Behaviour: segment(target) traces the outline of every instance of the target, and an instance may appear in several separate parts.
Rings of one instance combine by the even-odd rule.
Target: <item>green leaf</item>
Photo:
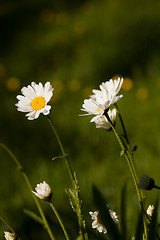
[[[127,230],[126,223],[126,183],[122,189],[121,194],[121,208],[120,206],[121,211],[120,218],[120,222],[121,232],[124,240],[126,239],[126,228]]]
[[[99,212],[100,217],[103,224],[106,227],[107,231],[107,235],[113,240],[121,240],[124,238],[122,238],[118,228],[118,226],[114,221],[111,216],[105,200],[101,193],[98,190],[94,185],[93,187],[93,197],[95,204],[96,207]]]
[[[83,236],[81,235],[79,235],[76,240],[83,240]]]
[[[43,225],[44,228],[45,226],[43,220],[42,221],[41,217],[38,216],[38,215],[31,211],[26,209],[23,210],[25,214],[34,220],[42,225]]]
[[[143,239],[143,212],[141,209],[141,211],[138,218],[136,230],[135,236],[135,240],[138,240]]]

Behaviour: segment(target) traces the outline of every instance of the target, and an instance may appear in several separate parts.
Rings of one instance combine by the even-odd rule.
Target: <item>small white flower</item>
[[[113,80],[111,79],[108,81],[104,83],[104,81],[100,86],[100,90],[93,90],[94,95],[91,95],[89,99],[85,99],[81,110],[89,113],[85,114],[82,115],[97,115],[91,119],[91,122],[93,122],[104,114],[105,110],[109,109],[110,106],[115,103],[123,97],[123,95],[118,95],[117,97],[118,92],[119,92],[123,82],[123,78],[118,78],[117,80]]]
[[[101,128],[106,130],[110,130],[111,128],[111,127],[108,120],[107,120],[106,116],[102,115],[102,116],[95,120],[96,128]],[[110,110],[109,108],[108,115],[110,119],[113,124],[114,125],[116,118],[116,109]]]
[[[91,212],[90,210],[89,214],[91,215],[91,219],[93,220],[92,224],[92,228],[97,228],[97,229],[101,234],[103,232],[105,235],[107,233],[107,229],[103,225],[100,218],[99,213],[99,211]]]
[[[32,191],[37,197],[43,200],[49,200],[51,198],[52,192],[50,187],[44,180],[43,183],[37,184],[37,186],[35,188],[36,192]]]
[[[109,212],[111,216],[115,223],[118,222],[118,217],[116,213],[117,212],[115,212],[111,210],[109,210]]]
[[[103,232],[105,234],[107,233],[107,229],[106,228],[102,223],[101,219],[100,218],[99,211],[91,212],[90,210],[89,214],[91,215],[91,219],[93,220],[92,224],[92,228],[97,228],[97,230],[101,233]],[[109,210],[109,212],[112,218],[115,222],[118,222],[118,218],[115,212],[111,210]]]
[[[23,95],[18,95],[17,98],[19,100],[17,104],[16,103],[17,109],[17,110],[23,112],[29,112],[25,115],[27,116],[29,120],[33,120],[38,118],[41,112],[42,113],[45,115],[48,115],[50,111],[51,107],[52,106],[47,105],[47,104],[50,100],[53,94],[53,90],[54,90],[51,85],[50,82],[46,82],[43,88],[42,83],[37,84],[34,82],[32,82],[31,85],[22,88],[21,91]]]
[[[154,206],[153,205],[149,205],[147,211],[147,215],[151,217],[153,213],[154,209]]]
[[[4,234],[6,240],[15,240],[16,238],[16,237],[15,233],[12,233],[5,231]]]

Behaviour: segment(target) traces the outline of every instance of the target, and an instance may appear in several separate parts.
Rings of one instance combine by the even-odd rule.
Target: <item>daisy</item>
[[[21,91],[23,95],[18,95],[17,98],[19,100],[17,104],[16,103],[17,109],[18,111],[25,112],[29,112],[25,115],[27,116],[29,120],[33,120],[38,118],[41,112],[42,113],[47,116],[50,112],[51,106],[47,105],[47,104],[50,100],[53,94],[53,90],[54,90],[51,85],[50,82],[46,82],[44,86],[44,88],[41,82],[38,84],[37,84],[34,82],[32,82],[31,85],[22,88]]]
[[[90,210],[89,214],[91,215],[91,219],[93,220],[92,224],[92,228],[97,228],[97,230],[101,233],[103,232],[105,234],[107,233],[107,229],[106,228],[102,223],[101,219],[100,218],[99,211],[91,212]],[[118,218],[115,212],[111,210],[109,210],[109,212],[112,218],[115,222],[118,222]]]
[[[5,231],[4,234],[6,240],[15,240],[16,238],[16,237],[15,233],[12,233]]]
[[[99,215],[99,211],[91,212],[90,210],[89,214],[91,215],[91,219],[93,220],[92,224],[92,228],[97,228],[97,229],[101,234],[103,232],[105,235],[107,233],[107,229],[106,228],[102,223]]]
[[[37,184],[37,186],[35,188],[36,192],[32,191],[37,197],[43,200],[50,200],[52,193],[50,186],[44,181],[42,182],[44,183]]]
[[[123,97],[123,95],[118,95],[117,97],[118,92],[119,92],[123,82],[123,78],[118,78],[117,80],[113,80],[111,79],[108,81],[104,83],[104,81],[100,86],[100,90],[94,90],[91,92],[95,93],[89,97],[91,98],[84,100],[84,103],[81,110],[84,111],[89,112],[86,114],[82,114],[85,115],[97,115],[91,119],[91,123],[95,121],[104,114],[105,111],[108,110],[111,105],[115,103]]]
[[[111,127],[108,120],[107,119],[105,115],[102,115],[102,116],[95,120],[96,128],[100,128],[104,129],[108,131],[112,128]],[[109,108],[108,115],[113,125],[115,124],[116,114],[116,109],[110,110]]]

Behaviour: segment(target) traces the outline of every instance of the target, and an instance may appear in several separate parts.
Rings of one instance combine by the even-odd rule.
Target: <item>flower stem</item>
[[[61,150],[62,154],[66,161],[66,166],[67,164],[68,169],[71,179],[71,181],[75,181],[73,172],[67,155],[65,152],[62,144],[58,134],[50,117],[47,115],[47,117],[54,133],[55,135]]]
[[[123,142],[121,138],[116,130],[113,125],[111,120],[110,120],[109,116],[107,112],[106,112],[104,113],[106,117],[109,122],[112,129],[119,143],[122,150],[121,155],[125,155],[124,156],[126,159],[132,176],[135,186],[139,202],[141,208],[142,204],[143,206],[143,201],[141,192],[138,187],[137,182],[138,184],[138,180],[136,172],[134,166],[132,157],[133,157],[130,151],[130,147],[129,142],[125,128],[121,117],[121,123],[126,137],[127,137],[126,141],[127,140],[128,145],[126,146]],[[145,219],[143,219],[144,228],[145,234],[146,237],[147,235],[147,228]],[[128,148],[129,146],[129,150]]]
[[[114,104],[118,113],[119,118],[122,126],[125,138],[128,144],[130,145],[127,133],[125,127],[123,120],[118,107],[116,103]]]
[[[66,165],[67,165],[71,180],[73,188],[74,194],[76,194],[77,197],[78,195],[76,205],[77,211],[74,212],[76,212],[77,216],[79,224],[80,231],[82,238],[82,240],[88,240],[88,235],[86,231],[85,224],[84,225],[85,221],[83,218],[81,206],[81,202],[82,202],[79,196],[79,188],[77,180],[74,173],[73,172],[67,155],[64,150],[62,143],[59,136],[49,115],[47,115],[47,117],[58,142],[62,153],[62,155],[65,159],[66,161]],[[78,214],[77,212],[79,212],[82,214]]]
[[[0,220],[5,224],[12,233],[16,233],[15,232],[13,229],[5,219],[1,216],[0,215]]]
[[[59,215],[52,202],[49,202],[50,205],[53,211],[57,218],[62,229],[67,240],[69,240],[69,237],[64,225]]]
[[[8,147],[2,143],[0,143],[0,146],[9,154],[16,164],[18,169],[22,174],[28,187],[31,192],[32,192],[33,189],[32,188],[31,184],[27,175],[24,171],[22,166],[18,160]],[[32,193],[33,198],[40,214],[43,220],[45,226],[49,235],[51,240],[55,240],[55,239],[51,230],[46,219],[42,209],[38,200],[34,194]]]

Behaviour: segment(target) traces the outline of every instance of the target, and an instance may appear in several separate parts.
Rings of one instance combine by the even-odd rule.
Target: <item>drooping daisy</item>
[[[102,116],[95,120],[96,128],[100,128],[104,129],[108,131],[112,128],[111,127],[108,120],[107,120],[106,116],[102,115]],[[116,109],[110,110],[109,108],[108,115],[113,125],[115,124],[116,114]]]
[[[4,234],[6,240],[15,240],[16,238],[16,237],[15,233],[12,233],[5,231]]]
[[[107,229],[106,228],[102,223],[101,219],[100,218],[99,211],[91,212],[90,210],[89,214],[91,215],[91,219],[93,220],[92,224],[92,228],[97,228],[97,230],[101,233],[103,232],[105,234],[107,233]],[[111,210],[109,210],[109,212],[112,218],[115,222],[118,222],[118,218],[115,212]]]
[[[153,213],[154,209],[154,206],[153,205],[149,205],[147,211],[147,215],[151,217]]]
[[[50,82],[46,82],[44,86],[43,86],[41,82],[38,84],[37,84],[34,82],[32,82],[31,85],[22,88],[21,91],[23,95],[18,95],[17,98],[19,100],[17,104],[16,103],[17,109],[18,111],[25,112],[29,112],[25,115],[27,116],[29,120],[33,120],[38,118],[41,112],[42,113],[45,115],[48,115],[50,112],[51,106],[46,104],[50,101],[50,100],[53,94],[53,90],[54,90],[51,85]]]
[[[118,78],[118,80],[114,80],[110,79],[110,80],[100,85],[100,90],[93,90],[94,95],[91,95],[89,99],[85,99],[81,110],[89,113],[83,115],[97,115],[91,119],[91,123],[95,121],[104,114],[104,113],[111,105],[115,103],[123,97],[123,95],[118,95],[117,97],[118,92],[119,92],[123,82],[123,78]]]
[[[102,90],[104,89],[108,91],[111,95],[116,96],[120,90],[122,86],[123,82],[123,78],[119,78],[119,76],[117,80],[116,79],[114,80],[110,79],[109,81],[104,82],[100,85],[100,89]]]
[[[37,186],[35,188],[36,192],[32,191],[37,197],[41,199],[47,201],[48,199],[49,201],[52,195],[52,192],[50,187],[44,180],[43,183],[37,184]]]

